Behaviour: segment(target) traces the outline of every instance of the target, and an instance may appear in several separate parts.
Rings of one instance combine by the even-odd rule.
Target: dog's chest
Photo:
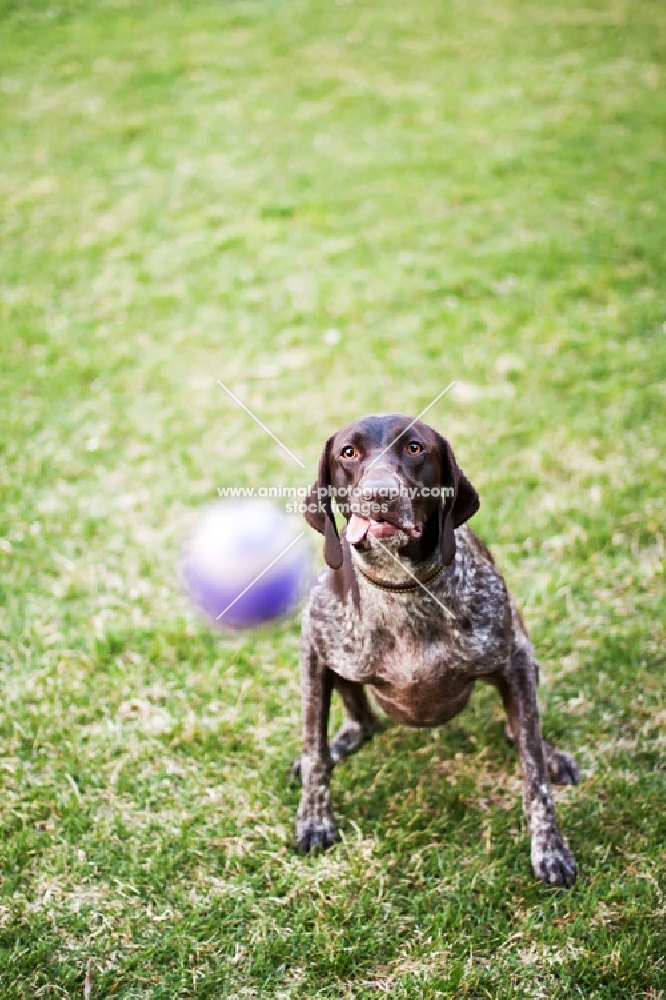
[[[496,605],[473,610],[456,605],[452,618],[435,599],[426,595],[386,593],[371,586],[361,587],[360,608],[351,602],[337,606],[335,614],[327,616],[322,638],[328,665],[334,672],[347,679],[384,689],[432,691],[433,696],[444,696],[449,689],[452,694],[463,684],[494,669],[509,653],[507,631],[501,625],[504,620],[504,602],[499,598]]]

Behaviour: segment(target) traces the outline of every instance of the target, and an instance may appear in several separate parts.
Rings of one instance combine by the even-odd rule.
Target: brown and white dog
[[[576,784],[579,774],[573,757],[542,741],[537,700],[538,666],[525,626],[488,549],[464,523],[480,508],[477,492],[458,466],[449,443],[428,425],[403,415],[391,414],[359,418],[329,438],[323,450],[311,499],[318,498],[304,515],[309,524],[324,535],[326,565],[314,581],[303,619],[301,654],[303,713],[303,751],[293,770],[302,780],[302,796],[297,818],[296,847],[302,852],[329,847],[337,837],[330,797],[331,768],[371,736],[378,721],[365,692],[366,685],[389,719],[411,726],[441,726],[464,708],[478,679],[496,686],[506,709],[508,733],[517,746],[523,771],[523,805],[531,836],[531,860],[536,877],[550,885],[571,887],[577,875],[576,863],[557,826],[550,781]],[[329,744],[327,732],[331,693],[336,689],[344,702],[345,722]],[[333,490],[348,522],[340,537],[336,528],[332,505]]]

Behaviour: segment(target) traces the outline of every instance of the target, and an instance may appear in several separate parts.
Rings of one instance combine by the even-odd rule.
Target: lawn
[[[0,0],[0,486],[0,673],[0,998],[46,998],[454,998],[662,998],[666,997],[664,480],[666,476],[666,11],[661,0],[419,0],[319,0]],[[427,413],[482,496],[472,525],[492,548],[523,610],[542,664],[542,730],[577,756],[582,784],[557,792],[559,821],[579,861],[580,879],[570,893],[543,889],[532,876],[516,756],[503,740],[499,700],[479,688],[465,713],[439,732],[387,727],[334,775],[333,792],[343,840],[325,856],[300,858],[291,847],[298,792],[286,779],[299,745],[298,616],[251,634],[213,632],[187,604],[179,581],[180,550],[199,508],[225,486],[304,485],[314,479],[321,444],[335,428],[363,413],[393,409],[416,415],[453,379],[457,384]],[[305,473],[216,383],[228,385],[307,466]]]

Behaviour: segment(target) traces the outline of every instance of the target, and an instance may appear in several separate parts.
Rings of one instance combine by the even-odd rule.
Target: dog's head
[[[452,563],[456,549],[454,530],[475,514],[480,504],[477,492],[458,466],[449,443],[428,425],[400,414],[369,416],[355,420],[328,439],[321,454],[317,480],[313,486],[305,518],[310,525],[325,536],[325,560],[334,570],[342,564],[343,552],[333,513],[332,498],[347,520],[346,540],[361,553],[379,545],[401,552],[413,560],[426,559],[439,545],[444,565]]]

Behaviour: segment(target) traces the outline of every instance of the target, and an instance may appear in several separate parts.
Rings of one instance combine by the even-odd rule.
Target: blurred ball
[[[310,553],[305,537],[298,537],[303,530],[298,520],[290,517],[269,501],[260,499],[222,500],[205,510],[185,555],[183,574],[192,598],[199,607],[221,627],[240,628],[258,625],[273,620],[294,610],[304,595],[310,580],[312,567]]]

